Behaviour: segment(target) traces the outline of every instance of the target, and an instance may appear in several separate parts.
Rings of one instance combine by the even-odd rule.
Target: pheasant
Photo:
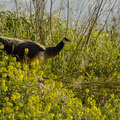
[[[0,36],[0,41],[4,46],[4,50],[9,54],[11,54],[17,57],[18,60],[22,62],[23,60],[24,62],[25,56],[25,49],[28,49],[28,55],[27,53],[28,61],[29,65],[33,60],[38,59],[40,60],[40,56],[41,56],[45,59],[43,60],[46,60],[50,58],[54,57],[59,54],[59,53],[62,49],[64,46],[66,42],[70,42],[70,40],[65,37],[63,38],[61,42],[59,42],[57,46],[53,47],[46,47],[38,43],[34,42],[30,40],[26,40],[26,41],[18,39],[19,38],[12,38],[4,37]]]

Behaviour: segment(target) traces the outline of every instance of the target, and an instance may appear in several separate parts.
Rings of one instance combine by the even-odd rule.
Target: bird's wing
[[[16,46],[14,54],[18,55],[20,58],[24,58],[25,50],[27,47],[28,49],[28,55],[27,56],[32,59],[32,58],[36,57],[39,53],[40,52],[42,52],[46,50],[47,49],[43,46],[37,43],[30,41],[26,41],[22,43],[20,43],[20,44]]]

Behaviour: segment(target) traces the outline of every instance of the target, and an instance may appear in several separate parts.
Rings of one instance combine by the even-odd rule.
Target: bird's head
[[[70,40],[65,37],[64,37],[62,41],[64,42],[62,43],[71,42]]]

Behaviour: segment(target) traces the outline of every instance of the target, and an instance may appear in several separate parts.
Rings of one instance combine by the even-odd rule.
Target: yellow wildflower
[[[46,118],[42,118],[41,120],[48,120]]]
[[[92,33],[95,35],[96,37],[98,34],[96,31]]]
[[[12,107],[14,105],[10,102],[7,102],[7,106]]]
[[[88,113],[89,113],[90,110],[88,106],[86,109],[85,107],[85,112]]]
[[[23,105],[20,101],[18,104],[18,105],[20,108],[24,106]]]
[[[13,101],[19,100],[21,96],[18,92],[17,92],[13,94],[11,98]]]
[[[85,89],[85,91],[88,95],[89,92],[89,89]]]
[[[90,98],[89,96],[87,100],[88,102],[89,104],[92,100],[91,96]]]
[[[111,75],[114,77],[118,74],[115,72]]]
[[[6,78],[7,76],[6,72],[5,74],[4,72],[2,75],[2,78]]]
[[[4,56],[4,60],[8,60],[8,56]]]
[[[16,105],[14,109],[16,110],[19,110],[19,107],[17,106]]]
[[[3,89],[5,93],[8,89],[8,87],[6,86],[4,87],[3,88]]]
[[[107,32],[103,34],[106,36],[107,38],[109,35]]]
[[[114,94],[111,94],[110,96],[113,100],[114,98]]]
[[[14,114],[10,114],[9,118],[10,120],[14,120]]]
[[[16,57],[13,57],[13,61],[16,61]]]
[[[6,102],[9,101],[9,97],[5,97],[4,99]]]
[[[23,113],[20,113],[17,115],[18,119],[23,119],[24,115]]]
[[[52,106],[51,107],[51,103],[49,103],[45,106],[44,110],[45,112],[49,112]]]
[[[25,54],[28,54],[29,50],[28,48],[25,48]]]
[[[72,115],[68,115],[67,118],[68,120],[72,120],[73,118],[73,116]]]
[[[13,70],[13,66],[11,65],[9,65],[8,67],[8,71],[9,69],[10,71]]]

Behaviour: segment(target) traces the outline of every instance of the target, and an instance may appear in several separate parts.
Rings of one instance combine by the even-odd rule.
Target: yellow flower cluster
[[[14,92],[11,97],[11,100],[15,101],[19,100],[21,96],[18,92]]]
[[[62,82],[56,82],[51,79],[50,80],[46,80],[45,79],[42,90],[39,86],[39,81],[37,75],[41,76],[41,78],[44,74],[42,70],[40,70],[40,65],[39,67],[38,63],[33,63],[38,65],[30,70],[28,66],[29,65],[23,64],[23,67],[18,61],[17,63],[15,58],[10,58],[10,61],[8,57],[9,56],[6,56],[0,65],[0,77],[1,75],[0,82],[1,83],[0,90],[1,94],[0,103],[3,103],[0,107],[0,119],[8,119],[12,120],[17,119],[23,120],[22,119],[30,120],[30,119],[51,120],[55,119],[60,120],[79,120],[83,119],[94,120],[94,119],[99,120],[109,119],[109,117],[111,113],[115,115],[120,113],[119,111],[116,112],[116,110],[120,109],[120,105],[119,100],[115,98],[114,94],[111,94],[110,97],[108,104],[107,112],[102,113],[101,109],[102,110],[104,111],[105,107],[101,108],[98,107],[94,98],[94,96],[89,96],[90,91],[89,89],[85,89],[86,96],[87,94],[86,100],[86,104],[84,105],[79,98],[75,97],[75,96],[72,90],[68,90],[67,88],[64,88]],[[9,64],[7,61],[9,60]]]

